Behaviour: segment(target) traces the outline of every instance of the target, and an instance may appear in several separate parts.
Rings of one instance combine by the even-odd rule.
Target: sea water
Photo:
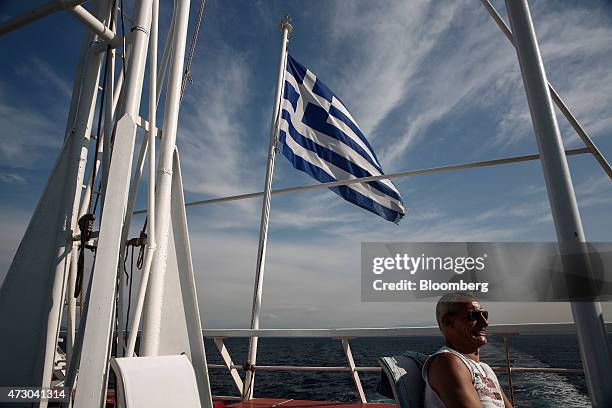
[[[309,373],[287,372],[257,372],[254,397],[261,397],[349,402],[359,401],[351,376],[346,372],[325,372]],[[584,377],[580,374],[526,373],[512,373],[512,382],[515,407],[591,407]],[[286,338],[259,338],[257,365],[336,366],[348,366],[340,340],[315,338],[306,339]],[[575,334],[559,334],[533,335],[523,334],[509,338],[510,359],[512,367],[535,367],[582,368]],[[431,354],[443,344],[440,336],[422,336],[420,337],[371,338],[351,339],[350,344],[356,366],[378,366],[376,358],[414,351]],[[505,367],[505,360],[503,340],[500,336],[490,336],[488,344],[481,349],[481,360],[492,366]],[[239,395],[226,369],[211,369],[211,387],[214,395]],[[368,402],[393,402],[376,392],[379,374],[359,373]],[[230,339],[224,341],[235,364],[241,364],[245,361],[248,339]],[[223,363],[212,341],[206,340],[206,349],[209,363]],[[508,377],[504,374],[498,373],[499,379],[509,399]]]

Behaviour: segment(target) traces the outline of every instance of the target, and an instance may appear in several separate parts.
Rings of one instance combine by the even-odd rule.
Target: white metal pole
[[[150,28],[150,13],[152,0],[141,0],[137,10],[138,15],[136,19],[136,23],[131,30],[131,40],[129,56],[129,64],[127,64],[127,77],[123,85],[125,94],[123,100],[123,104],[120,117],[125,113],[130,115],[135,122],[139,113],[142,85],[146,63],[146,59],[148,36]]]
[[[195,373],[202,408],[213,408],[212,397],[208,372],[208,367],[204,344],[202,325],[199,310],[193,263],[186,216],[180,162],[178,151],[176,148],[174,153],[171,206],[171,220],[175,246],[179,279],[181,289],[184,313],[190,352],[190,357]]]
[[[94,271],[90,283],[92,289],[89,300],[87,323],[84,328],[80,362],[78,383],[74,403],[75,408],[87,408],[99,406],[103,404],[106,387],[110,342],[114,326],[113,320],[120,249],[123,226],[123,221],[126,208],[135,136],[137,128],[135,119],[139,111],[144,69],[145,68],[151,12],[151,0],[141,0],[136,3],[136,19],[130,35],[131,39],[130,58],[123,87],[122,106],[119,110],[115,139],[106,188]]]
[[[115,78],[114,74],[115,70],[115,60],[116,54],[115,49],[111,48],[106,51],[110,53],[107,64],[106,69],[105,103],[104,112],[104,138],[105,148],[102,153],[102,182],[106,181],[105,174],[107,174],[108,165],[110,164],[111,150],[112,143],[111,142],[114,125],[114,115],[117,97],[120,91],[117,91],[117,95],[115,95]],[[117,27],[116,19],[113,19],[113,28]],[[100,197],[100,206],[103,203],[101,195]],[[98,193],[102,194],[102,190]],[[115,13],[116,9],[112,11]]]
[[[67,352],[67,365],[69,365],[72,355],[72,351],[74,344],[76,329],[76,298],[74,295],[76,285],[78,269],[78,257],[79,247],[78,242],[73,241],[72,245],[72,249],[69,256],[70,258],[68,283],[66,293],[66,297],[68,308],[68,314],[67,318],[68,322],[67,343],[66,354]],[[92,184],[87,181],[92,177],[91,173],[94,172],[93,177],[95,181],[101,161],[102,153],[105,150],[104,139],[103,135],[98,135],[101,139],[98,145],[98,158],[90,169],[88,175],[84,179],[87,183],[76,219],[78,220],[87,213],[90,201],[92,189]]]
[[[163,299],[163,293],[170,214],[173,156],[175,147],[180,103],[180,91],[182,79],[189,14],[189,0],[177,0],[175,15],[175,32],[173,36],[173,61],[170,72],[166,98],[163,125],[163,135],[160,147],[158,178],[156,196],[156,230],[157,248],[153,257],[152,274],[147,291],[144,316],[141,355],[148,356],[153,356],[158,354],[161,324],[161,311]]]
[[[86,2],[88,0],[61,0],[63,1],[53,0],[45,4],[29,11],[15,18],[0,24],[0,36],[10,32],[30,23],[45,17],[51,14]]]
[[[78,5],[67,9],[67,11],[74,15],[78,19],[85,24],[87,28],[88,28],[99,36],[99,38],[105,41],[113,48],[120,47],[122,44],[122,38],[118,36],[114,31],[87,11],[84,7]]]
[[[67,343],[66,347],[67,359],[67,367],[70,365],[74,344],[76,329],[76,299],[73,295],[76,284],[76,280],[78,253],[78,242],[73,242],[70,258],[69,274],[66,293],[66,299],[68,308],[67,321]],[[85,36],[81,48],[79,60],[75,74],[70,107],[66,127],[66,138],[73,134],[75,129],[76,116],[78,112],[81,92],[82,80],[86,65],[90,58],[89,58],[91,42],[94,37],[94,33],[88,32]],[[78,189],[75,194],[80,197],[82,189]]]
[[[272,115],[265,185],[261,219],[253,300],[251,323],[251,329],[259,329],[259,317],[262,300],[263,280],[264,275],[270,203],[274,165],[279,125],[279,114],[286,67],[288,38],[293,29],[290,23],[290,19],[287,15],[282,21],[279,27],[282,33],[281,48],[279,59],[278,77],[276,86],[275,101]],[[250,338],[247,359],[247,366],[252,369],[247,370],[242,395],[243,400],[252,399],[254,384],[254,367],[256,363],[257,345],[258,338],[254,336]]]
[[[167,33],[161,60],[160,67],[157,78],[157,103],[159,100],[163,86],[163,83],[168,62],[171,56],[173,40],[175,32],[176,12],[176,1],[173,10],[173,17],[170,24],[170,27]]]
[[[129,357],[133,356],[140,321],[152,264],[154,254],[156,249],[155,226],[155,139],[157,100],[157,94],[156,90],[157,80],[157,55],[158,23],[158,0],[153,0],[152,12],[150,48],[149,91],[149,128],[147,132],[149,159],[148,165],[149,175],[148,185],[147,242],[147,246],[138,295],[130,325],[128,341],[125,355]]]
[[[155,174],[156,168],[155,164],[156,130],[157,96],[157,58],[158,36],[158,24],[159,4],[158,0],[153,0],[152,9],[152,16],[150,46],[149,88],[149,129],[147,134],[148,138],[149,159],[148,168],[149,172],[148,187],[148,223],[149,231],[147,239],[147,249],[151,254],[155,251],[156,243],[155,234],[156,230],[155,225]]]
[[[550,203],[558,240],[562,249],[569,245],[578,245],[585,242],[585,237],[568,166],[566,157],[563,153],[563,146],[535,33],[528,5],[526,0],[505,0],[511,24],[515,44],[541,158]],[[601,305],[597,302],[571,303],[579,341],[580,350],[593,407],[612,407],[612,389],[609,385],[609,377],[612,372],[612,361]],[[579,273],[583,271],[566,271],[566,273]]]
[[[65,295],[68,308],[67,319],[66,351],[66,367],[70,366],[72,359],[77,325],[76,324],[76,299],[74,296],[74,291],[76,286],[76,282],[78,263],[78,247],[77,243],[73,243],[72,249],[70,255],[70,259],[68,279],[66,294]]]
[[[114,80],[114,70],[116,59],[116,54],[115,49],[111,49],[111,70],[109,78],[111,78],[113,86],[109,89],[109,98],[104,99],[111,105],[107,105],[105,121],[105,142],[108,148],[103,151],[102,168],[102,177],[100,197],[100,222],[103,215],[103,211],[105,198],[105,194],[108,178],[108,174],[110,165],[112,148],[112,141],[117,117],[116,113],[119,102],[124,93],[122,92],[124,80],[124,66],[119,72],[119,76],[116,82]],[[121,51],[126,53],[125,57],[126,65],[129,58],[129,52]]]
[[[77,219],[85,167],[87,160],[88,145],[91,131],[91,125],[94,114],[100,68],[103,56],[94,54],[92,45],[89,50],[86,75],[81,90],[78,110],[74,132],[69,136],[71,145],[70,163],[79,163],[70,167],[63,194],[63,200],[65,207],[59,215],[65,219],[64,229],[58,232],[58,259],[62,261],[57,264],[52,289],[52,298],[60,300],[54,303],[49,313],[46,329],[44,366],[41,386],[46,388],[50,385],[60,326],[66,287],[70,266],[70,252],[73,248],[73,232],[76,228]],[[98,1],[97,14],[103,18],[108,18],[110,7],[107,7],[103,1]],[[41,407],[46,406],[46,402],[41,402]]]
[[[66,127],[65,138],[69,137],[74,129],[75,121],[75,115],[77,114],[79,105],[83,76],[85,72],[86,65],[89,58],[89,54],[90,44],[94,36],[92,32],[87,32],[84,37],[80,52],[79,59],[73,82],[73,87],[71,96],[71,100]]]
[[[514,156],[504,158],[465,163],[443,166],[419,169],[385,174],[377,176],[372,176],[321,183],[312,184],[286,188],[271,190],[271,196],[318,189],[329,188],[339,186],[357,184],[386,179],[392,179],[460,170],[484,167],[529,161],[539,160],[540,156],[537,153],[532,155]],[[185,204],[187,208],[191,207],[235,201],[259,197],[264,195],[263,191],[258,192],[242,194],[189,202]],[[588,148],[584,147],[583,148],[571,149],[566,150],[565,153],[568,156],[591,153]],[[147,210],[138,210],[133,214],[144,214]]]
[[[96,180],[100,171],[104,176],[106,166],[108,166],[107,160],[110,161],[111,139],[113,126],[112,121],[113,110],[114,66],[115,50],[107,47],[107,52],[111,52],[106,60],[105,85],[105,99],[103,130],[98,129],[99,133],[100,142],[98,146],[98,159],[90,171],[95,171],[94,180]],[[76,331],[76,299],[74,295],[76,284],[76,279],[78,264],[78,243],[74,241],[72,250],[68,285],[66,295],[68,306],[67,367],[71,361]],[[96,187],[88,182],[83,196],[77,218],[78,221],[88,210],[92,189]],[[117,26],[113,17],[116,11],[113,8],[110,12],[109,21],[113,22],[111,29]],[[101,201],[101,191],[97,191],[99,201]],[[84,180],[89,180],[92,174],[88,174]]]
[[[134,175],[131,182],[128,197],[128,202],[123,224],[127,227],[123,229],[119,256],[121,265],[124,261],[126,243],[128,238],[129,230],[137,193],[144,165],[144,160],[147,153],[149,140],[146,137],[142,140]],[[142,305],[139,305],[141,297],[144,299],[146,286],[148,278],[148,273],[141,276],[140,288],[133,316],[140,316]],[[136,321],[136,331],[133,330],[134,326],[134,318],[130,324],[130,333],[126,350],[125,356],[132,356],[136,340],[138,325],[138,321]],[[120,284],[123,284],[123,274],[120,274]],[[131,352],[127,352],[130,343],[132,343],[132,348]],[[124,313],[122,301],[121,303],[121,313]],[[132,340],[132,332],[134,337]]]

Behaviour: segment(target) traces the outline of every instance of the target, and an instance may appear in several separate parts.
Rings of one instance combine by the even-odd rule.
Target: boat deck
[[[317,407],[333,408],[331,407],[354,408],[395,408],[397,404],[375,403],[343,402],[318,401],[306,400],[282,399],[270,398],[254,398],[254,399],[232,403],[228,403],[225,407],[240,408],[272,408],[281,406],[284,408],[293,407],[291,408],[306,407],[312,408]]]

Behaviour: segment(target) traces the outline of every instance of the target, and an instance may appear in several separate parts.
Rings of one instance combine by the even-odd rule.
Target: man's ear
[[[453,326],[453,321],[449,316],[448,314],[447,314],[442,317],[442,323],[443,327],[448,327],[452,328]]]

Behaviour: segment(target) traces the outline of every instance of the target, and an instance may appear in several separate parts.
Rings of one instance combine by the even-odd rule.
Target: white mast
[[[281,48],[279,60],[279,67],[271,125],[268,160],[267,164],[265,185],[261,219],[256,271],[251,320],[251,329],[258,329],[262,296],[267,240],[268,225],[270,209],[270,201],[275,157],[278,139],[280,106],[284,80],[287,56],[288,38],[293,29],[290,23],[290,17],[285,15],[279,27],[282,33]],[[249,399],[253,397],[254,379],[254,367],[256,363],[257,345],[258,337],[250,337],[247,359],[247,368],[242,398]]]
[[[166,264],[166,255],[168,244],[168,234],[170,219],[170,200],[171,196],[173,157],[176,141],[183,69],[189,12],[189,0],[179,0],[176,5],[175,14],[175,26],[172,40],[173,62],[170,69],[169,80],[166,98],[158,174],[158,179],[155,204],[156,212],[155,216],[157,247],[153,256],[152,265],[152,276],[147,289],[147,298],[145,303],[141,354],[147,356],[158,355],[164,279]]]
[[[563,254],[564,248],[573,246],[577,247],[586,241],[567,162],[551,98],[544,68],[539,50],[527,0],[505,0],[522,74],[544,173],[550,203],[558,240]],[[589,390],[594,407],[608,407],[612,405],[612,389],[609,385],[609,376],[612,371],[612,363],[607,335],[605,328],[602,309],[599,302],[573,302],[571,306],[576,326],[581,354]],[[565,273],[588,273],[588,263],[583,262],[584,271],[565,271]]]
[[[144,303],[146,291],[148,284],[153,257],[156,250],[156,222],[155,199],[155,151],[157,100],[157,48],[158,32],[157,28],[158,24],[159,4],[158,0],[153,0],[152,9],[152,15],[150,49],[149,98],[148,117],[149,115],[149,127],[147,133],[147,143],[143,142],[143,149],[147,147],[149,159],[148,163],[149,177],[148,182],[147,241],[145,258],[141,278],[140,286],[130,328],[125,356],[132,357],[134,352],[142,310]]]

